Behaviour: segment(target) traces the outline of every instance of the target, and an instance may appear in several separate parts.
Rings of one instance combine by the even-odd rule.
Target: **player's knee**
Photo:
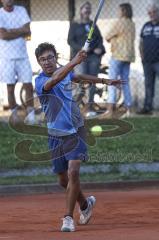
[[[74,182],[74,183],[78,181],[79,181],[79,170],[75,169],[69,169],[68,174],[69,180]]]

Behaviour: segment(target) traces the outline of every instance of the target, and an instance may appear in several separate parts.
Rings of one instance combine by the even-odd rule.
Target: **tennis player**
[[[35,81],[35,88],[46,116],[49,138],[48,140],[49,144],[49,149],[52,149],[53,169],[56,174],[58,174],[60,185],[66,189],[66,211],[63,219],[63,223],[61,229],[62,232],[70,232],[75,231],[75,225],[73,215],[76,202],[78,202],[80,215],[79,224],[87,224],[92,216],[92,211],[96,201],[95,196],[89,196],[86,198],[82,192],[80,185],[79,173],[81,161],[86,161],[88,158],[86,141],[85,137],[84,122],[79,109],[76,103],[72,98],[72,91],[70,87],[72,81],[76,82],[85,81],[92,83],[100,83],[112,85],[120,84],[119,80],[114,80],[103,79],[88,75],[75,75],[73,72],[74,67],[82,62],[86,59],[87,55],[84,50],[79,51],[73,59],[66,65],[62,67],[57,67],[57,53],[54,45],[47,43],[42,43],[36,48],[35,53],[37,60],[43,71],[40,74]]]

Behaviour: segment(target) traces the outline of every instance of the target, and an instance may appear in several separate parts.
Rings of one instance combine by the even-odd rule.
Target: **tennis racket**
[[[85,50],[87,52],[89,48],[90,42],[91,44],[93,34],[94,32],[95,26],[101,11],[104,4],[105,0],[100,0],[96,14],[96,15],[94,19],[88,35],[88,37],[84,45],[83,50]]]

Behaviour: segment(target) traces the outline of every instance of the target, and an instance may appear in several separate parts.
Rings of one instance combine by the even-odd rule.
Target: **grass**
[[[155,118],[136,118],[128,119],[127,121],[134,125],[134,130],[125,135],[119,137],[107,138],[104,139],[98,138],[95,146],[89,148],[89,152],[90,160],[87,162],[92,164],[99,163],[121,163],[144,162],[155,162],[159,161],[159,133],[158,129],[159,119],[154,117]],[[40,137],[24,134],[17,133],[6,124],[4,123],[0,123],[0,166],[1,170],[11,169],[28,168],[32,167],[37,166],[43,167],[51,165],[51,161],[45,162],[31,162],[23,161],[19,159],[15,156],[14,149],[17,143],[24,139],[30,139],[34,140],[34,144],[31,148],[33,152],[38,153],[42,152],[47,150],[47,137]]]
[[[143,162],[159,162],[159,133],[158,129],[159,123],[159,118],[133,118],[125,120],[129,122],[133,125],[133,130],[127,134],[122,136],[112,138],[98,139],[96,147],[90,148],[90,156],[92,157],[94,156],[93,160],[95,161],[95,157],[98,158],[96,162],[115,163],[120,163]],[[99,157],[99,162],[98,160]]]

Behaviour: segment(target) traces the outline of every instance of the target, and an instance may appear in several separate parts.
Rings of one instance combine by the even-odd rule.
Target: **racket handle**
[[[85,50],[87,52],[88,52],[90,44],[90,40],[86,40],[85,45],[84,43],[83,50]]]

